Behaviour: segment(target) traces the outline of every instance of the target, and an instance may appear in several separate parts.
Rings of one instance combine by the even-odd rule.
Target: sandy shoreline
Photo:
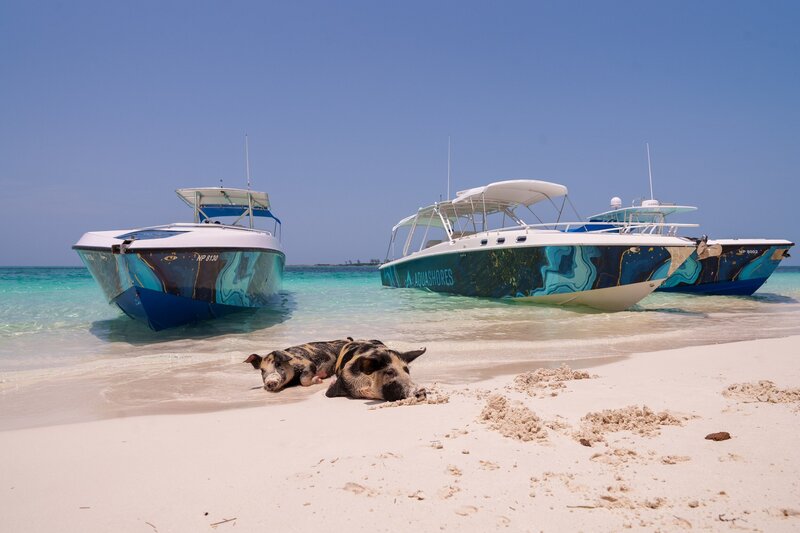
[[[0,505],[5,531],[88,531],[315,530],[321,528],[394,531],[405,526],[423,530],[620,530],[628,527],[667,530],[696,528],[788,531],[800,528],[800,436],[796,430],[800,407],[800,370],[796,360],[800,336],[639,354],[588,368],[591,379],[528,382],[516,388],[513,374],[493,377],[478,382],[437,384],[435,388],[448,403],[382,408],[371,402],[324,398],[324,386],[298,392],[305,400],[194,414],[134,416],[71,424],[0,431]],[[780,391],[736,389],[723,394],[730,385],[753,383],[770,379]],[[718,442],[703,438],[711,432],[729,431],[733,438]],[[240,385],[254,386],[257,376],[242,368]],[[605,410],[618,410],[589,420],[582,417]],[[635,431],[608,431],[624,424]],[[579,444],[579,437],[590,437],[590,447]],[[417,380],[428,385],[423,372]]]
[[[295,402],[306,400],[316,392],[316,388],[292,387],[278,394],[265,393],[258,373],[241,361],[247,356],[243,351],[206,356],[200,354],[166,357],[155,355],[138,356],[127,359],[101,359],[67,367],[0,373],[0,431],[133,416],[200,413]],[[556,367],[565,361],[560,359],[505,363],[492,361],[482,367],[468,361],[458,365],[442,365],[427,356],[415,362],[414,377],[422,383],[439,382],[451,385],[464,385],[498,376],[510,375],[541,367]],[[604,364],[625,356],[603,356],[570,360],[573,368],[586,368]],[[449,342],[429,349],[429,353],[463,348],[463,344]],[[503,348],[494,350],[527,353],[512,343],[495,343]],[[414,345],[392,342],[390,346],[412,349]]]

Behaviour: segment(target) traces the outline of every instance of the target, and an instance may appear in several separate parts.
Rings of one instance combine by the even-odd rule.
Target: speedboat
[[[791,241],[771,239],[722,239],[710,240],[703,237],[698,240],[698,249],[656,290],[670,292],[721,295],[751,295],[762,286],[784,258],[789,257],[789,249],[795,244]],[[666,219],[670,216],[695,211],[697,207],[663,204],[654,199],[644,200],[629,207],[623,207],[620,198],[614,197],[611,201],[611,210],[590,217],[587,226],[595,230],[605,228],[608,232],[611,227],[624,232],[666,232],[675,236],[679,228],[697,224],[667,224]]]
[[[280,240],[280,220],[272,214],[267,193],[242,189],[209,187],[179,189],[175,192],[194,212],[194,221],[133,229],[87,232],[73,247],[101,288],[109,302],[115,304],[129,317],[144,322],[155,331],[200,320],[223,316],[233,311],[264,306],[281,287],[285,260]],[[257,217],[265,217],[273,220],[273,231],[255,228],[254,221]]]
[[[585,229],[585,223],[560,222],[568,194],[566,186],[544,181],[521,179],[497,182],[458,192],[454,198],[421,208],[414,214],[403,219],[393,227],[386,262],[379,267],[383,286],[415,288],[458,295],[513,299],[554,305],[581,305],[608,311],[624,310],[635,304],[660,286],[696,250],[696,243],[687,239],[659,234],[631,233]],[[544,223],[532,209],[535,204],[551,205],[557,212],[556,222]],[[530,214],[539,221],[530,225],[523,219]]]

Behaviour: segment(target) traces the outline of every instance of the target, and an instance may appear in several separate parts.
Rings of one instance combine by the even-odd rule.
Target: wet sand
[[[242,353],[205,357],[199,354],[176,357],[145,356],[126,360],[101,359],[64,368],[11,372],[0,375],[0,431],[57,424],[82,422],[127,416],[198,413],[301,401],[311,396],[317,388],[290,388],[278,394],[268,394],[262,389],[260,375],[248,364],[241,363],[247,354]],[[415,363],[414,377],[422,382],[438,382],[450,385],[463,385],[497,376],[514,374],[541,367],[556,367],[564,361],[559,360],[457,365],[431,362],[437,351],[454,347],[464,349],[458,342],[448,342],[430,349],[428,355]],[[617,356],[579,359],[570,363],[576,368],[600,365],[622,358]],[[503,352],[503,348],[495,348],[495,352]]]

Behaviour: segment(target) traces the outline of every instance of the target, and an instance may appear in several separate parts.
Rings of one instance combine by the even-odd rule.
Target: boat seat
[[[431,239],[426,242],[424,248],[426,249],[432,246],[439,244],[444,241],[440,239]]]

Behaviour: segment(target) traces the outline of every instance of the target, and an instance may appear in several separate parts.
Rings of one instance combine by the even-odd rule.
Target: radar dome
[[[612,209],[620,209],[622,206],[622,200],[618,197],[614,196],[616,197],[612,197],[610,201],[610,205]]]
[[[649,200],[643,200],[641,204],[643,208],[644,207],[658,207],[660,204],[659,200],[651,199]]]

